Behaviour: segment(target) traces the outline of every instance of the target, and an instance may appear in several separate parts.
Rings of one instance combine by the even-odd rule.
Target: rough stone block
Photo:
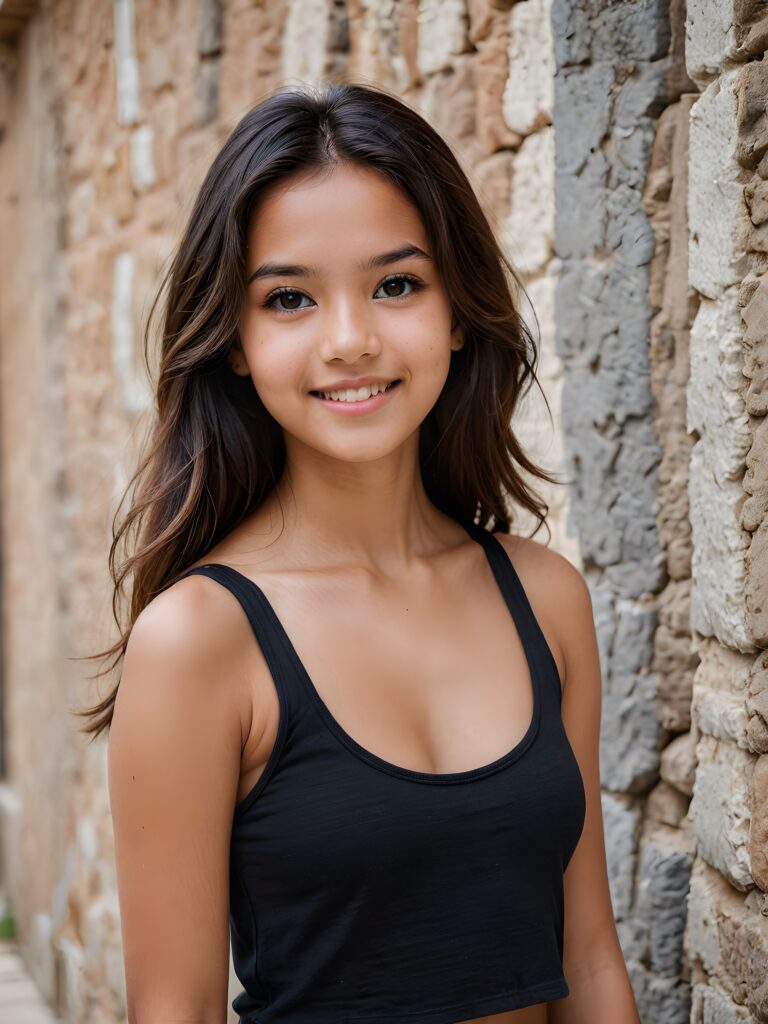
[[[768,515],[768,417],[762,417],[754,431],[752,446],[746,456],[746,471],[743,481],[744,489],[748,496],[742,507],[741,523],[745,530],[756,533]]]
[[[692,649],[690,630],[690,580],[671,581],[662,594],[659,606],[659,623],[654,635],[654,650],[652,666],[658,677],[657,712],[662,725],[675,733],[690,729],[690,713],[694,672],[698,663],[698,657]]]
[[[719,989],[715,982],[707,984],[695,984],[692,990],[692,1014],[691,1021],[697,1024],[754,1024],[754,1018],[746,1007],[736,1005],[732,999]]]
[[[687,901],[688,912],[687,917],[686,940],[689,956],[700,963],[706,973],[713,976],[718,967],[720,959],[720,941],[718,931],[719,906],[725,897],[731,902],[735,899],[733,892],[722,877],[699,856],[693,864]]]
[[[686,900],[689,886],[693,857],[684,834],[677,828],[662,827],[655,828],[641,844],[638,878],[637,915],[645,922],[648,935],[648,955],[650,968],[659,975],[672,978],[679,976],[684,962],[683,939],[687,914]]]
[[[721,968],[730,988],[734,1001],[747,1007],[757,1020],[762,1022],[768,1020],[768,972],[764,969],[768,959],[768,920],[757,911],[753,893],[744,901],[732,913],[724,913],[719,922],[721,953]]]
[[[527,0],[513,5],[509,15],[508,77],[503,100],[503,116],[508,127],[524,137],[551,123],[554,100],[552,42],[548,0]]]
[[[732,56],[736,47],[736,39],[731,0],[687,0],[686,37],[686,66],[688,75],[701,87],[705,87],[721,70],[726,59]]]
[[[743,187],[739,179],[741,172],[735,153],[735,130],[737,115],[737,90],[739,69],[724,74],[708,87],[691,109],[688,214],[690,235],[689,256],[689,282],[702,294],[712,299],[716,298],[727,288],[740,283],[749,269],[745,245],[745,235],[751,228],[743,198]]]
[[[602,784],[610,790],[639,794],[644,792],[658,780],[660,749],[664,737],[655,712],[656,679],[654,674],[642,674],[624,681],[627,692],[605,692],[603,696],[601,744],[600,755]]]
[[[746,630],[753,644],[761,648],[768,647],[768,520],[763,520],[754,535],[745,559],[745,572]]]
[[[746,750],[750,749],[746,734],[748,719],[745,700],[742,696],[728,694],[695,684],[693,693],[694,711],[700,732],[722,740],[729,740]]]
[[[509,14],[484,6],[486,31],[482,38],[478,39],[471,35],[471,39],[477,47],[477,56],[475,66],[476,96],[476,136],[482,153],[489,157],[501,148],[518,150],[523,140],[522,134],[506,125],[503,114],[506,93],[510,86],[507,56],[509,44]],[[470,25],[474,24],[470,7]]]
[[[717,302],[702,301],[691,331],[691,374],[687,394],[687,427],[701,435],[691,452],[689,495],[693,543],[692,569],[694,582],[691,603],[692,625],[704,635],[716,635],[724,643],[745,652],[753,648],[744,623],[744,560],[750,537],[739,524],[738,515],[743,499],[742,478],[751,435],[742,393],[743,352],[737,290],[733,287]]]
[[[627,964],[629,975],[641,1021],[651,1024],[689,1024],[690,1016],[690,988],[687,979],[663,977],[650,970],[643,964],[631,959]]]
[[[743,373],[748,382],[746,397],[746,408],[748,413],[755,416],[765,416],[768,412],[768,274],[764,274],[758,280],[750,297],[742,311],[742,316],[745,327],[743,342],[745,353]]]
[[[292,0],[286,5],[285,26],[281,40],[282,58],[285,69],[290,69],[291,75],[312,84],[319,85],[325,74],[329,22],[327,5],[317,0],[302,2]],[[215,70],[217,62],[203,61],[199,66],[196,88],[198,95],[198,122],[203,123],[202,117],[205,107],[205,87],[209,84],[205,77],[200,82],[201,72],[210,64]]]
[[[723,643],[743,652],[754,651],[754,645],[747,631],[744,610],[746,599],[745,558],[750,536],[736,522],[736,513],[743,494],[742,486],[734,481],[718,482],[707,460],[707,447],[697,442],[692,451],[689,490],[694,547],[692,563],[693,585],[691,597],[691,623],[695,630],[704,636],[715,636]]]
[[[552,257],[554,241],[554,129],[547,127],[529,135],[513,158],[510,191],[509,214],[502,227],[502,236],[519,272],[526,276],[542,270]]]
[[[764,892],[768,892],[768,754],[757,758],[752,776],[750,790],[750,802],[751,812],[748,844],[753,878],[756,883]]]
[[[430,75],[450,67],[454,57],[465,51],[468,22],[464,0],[419,0],[418,66],[424,75]]]
[[[689,815],[690,814],[698,841],[700,854],[736,888],[745,891],[755,883],[751,875],[748,847],[749,815],[749,783],[755,760],[752,755],[728,742],[722,742],[703,734],[697,744],[698,765]]]
[[[634,898],[634,877],[641,818],[640,809],[625,797],[603,792],[601,798],[605,837],[609,884],[614,915],[617,921],[629,918]]]
[[[558,146],[556,152],[556,168],[558,173],[580,174],[591,155],[597,151],[608,134],[611,122],[612,106],[606,100],[611,94],[614,83],[613,69],[605,65],[594,65],[585,67],[558,69],[555,78],[555,101],[557,113]]]
[[[578,173],[566,171],[556,171],[556,193],[555,218],[558,257],[566,260],[570,257],[588,257],[604,246],[608,215],[608,195],[606,187],[609,165],[603,151],[597,151],[589,156]]]
[[[741,166],[750,169],[758,168],[761,173],[761,165],[768,150],[768,111],[765,98],[768,93],[768,65],[765,59],[751,62],[743,69],[732,74],[736,77],[729,76],[729,89],[734,81],[737,106],[735,122],[736,132],[735,156]]]
[[[747,734],[748,714],[746,701],[750,669],[754,666],[752,657],[726,648],[716,641],[702,643],[699,647],[700,663],[695,675],[692,708],[698,732],[733,743],[745,750],[750,750]]]
[[[679,790],[662,780],[650,792],[647,799],[646,811],[648,820],[663,825],[678,829],[686,815],[688,810],[689,801]]]
[[[555,50],[558,66],[604,61],[656,61],[667,53],[670,41],[670,30],[668,14],[668,0],[641,0],[637,2],[606,5],[598,0],[586,0],[577,4],[564,0],[552,0],[552,16]]]
[[[758,753],[768,753],[768,652],[761,652],[752,664],[749,675],[747,698],[747,710],[750,717],[747,733],[752,750]]]
[[[693,732],[688,732],[672,740],[664,749],[661,755],[660,774],[662,779],[675,788],[682,794],[688,797],[692,796],[696,766],[696,752],[697,734]]]

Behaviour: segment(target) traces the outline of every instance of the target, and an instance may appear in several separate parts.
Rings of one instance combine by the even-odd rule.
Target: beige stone
[[[502,236],[506,249],[519,272],[526,277],[542,270],[553,256],[554,234],[554,131],[550,126],[529,135],[513,158],[510,188],[510,210],[502,228]]]
[[[671,581],[665,589],[662,602],[659,608],[659,620],[654,639],[653,667],[658,679],[656,701],[657,713],[663,726],[675,732],[686,730],[690,727],[693,675],[698,663],[698,657],[691,647],[690,626],[690,592],[691,580]]]
[[[692,795],[696,768],[696,751],[697,735],[695,731],[683,734],[674,738],[664,749],[661,755],[660,774],[662,779],[688,798]]]
[[[698,852],[710,865],[718,870],[735,888],[745,891],[754,883],[750,870],[748,843],[749,819],[749,783],[755,760],[751,754],[728,742],[721,742],[709,735],[701,735],[697,745],[697,769],[690,809],[690,813],[698,843]]]
[[[526,0],[512,6],[509,16],[509,40],[508,73],[503,109],[505,122],[510,129],[524,136],[536,131],[551,122],[554,99],[553,85],[554,75],[550,20],[550,0]]]
[[[746,627],[751,640],[757,647],[768,647],[768,520],[764,519],[753,536],[745,561],[746,579],[745,585]]]
[[[762,652],[755,660],[750,670],[747,697],[747,710],[750,717],[747,733],[752,749],[758,753],[768,753],[768,652]]]
[[[764,416],[768,413],[768,275],[762,275],[754,284],[751,294],[742,311],[742,317],[746,328],[744,335],[745,359],[743,373],[748,382],[746,394],[746,409],[751,415]]]
[[[677,829],[680,825],[688,810],[689,802],[687,798],[674,787],[661,780],[649,793],[646,811],[648,818],[654,821]]]
[[[736,72],[734,81],[738,103],[735,121],[736,133],[736,158],[742,166],[750,169],[756,167],[768,150],[768,112],[766,108],[765,97],[768,92],[768,68],[763,60],[749,63],[744,69]]]
[[[507,68],[507,53],[509,45],[509,18],[505,11],[492,10],[486,5],[483,36],[474,40],[478,50],[476,65],[476,94],[477,98],[476,131],[478,142],[484,155],[492,154],[501,147],[518,148],[522,140],[522,135],[508,126],[503,119],[503,106],[508,75]]]
[[[420,0],[419,6],[418,65],[424,75],[431,75],[444,70],[452,65],[454,57],[463,52],[466,45],[467,19],[464,0]]]
[[[756,883],[764,892],[768,892],[768,754],[757,758],[752,776],[750,794],[751,815],[749,837],[749,850],[753,877]]]
[[[740,181],[741,169],[737,163],[734,141],[734,125],[736,121],[740,73],[738,69],[724,73],[711,84],[691,108],[690,119],[690,153],[689,176],[690,187],[688,209],[690,232],[689,258],[690,262],[689,281],[700,293],[714,300],[726,289],[739,283],[746,274],[748,266],[745,235],[752,229],[743,200],[743,187]]]
[[[743,498],[742,480],[746,456],[751,443],[751,434],[743,398],[743,362],[742,331],[737,288],[730,288],[717,303],[703,299],[691,329],[691,375],[687,391],[687,427],[700,435],[691,452],[689,492],[693,541],[691,615],[692,625],[705,636],[716,635],[723,643],[745,652],[754,648],[745,624],[745,556],[750,537],[741,527],[738,514]]]

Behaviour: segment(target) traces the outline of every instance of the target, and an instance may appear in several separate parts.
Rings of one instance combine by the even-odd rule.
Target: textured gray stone
[[[631,912],[634,895],[634,879],[638,840],[641,822],[640,809],[626,799],[609,793],[602,793],[601,798],[602,810],[606,840],[606,850],[608,874],[614,917],[618,921],[628,918]]]
[[[609,790],[640,794],[653,787],[659,776],[660,749],[665,735],[655,714],[656,678],[652,672],[626,681],[630,688],[628,693],[605,692],[603,696],[600,757],[602,784]]]
[[[608,215],[607,208],[607,195],[605,187],[609,166],[603,153],[599,151],[589,155],[579,173],[562,171],[557,173],[557,200],[555,212],[555,226],[558,253],[561,258],[581,256],[586,257],[603,245]]]
[[[627,966],[641,1021],[645,1024],[689,1024],[691,999],[689,983],[684,979],[661,977],[634,960],[630,960]]]
[[[638,915],[646,924],[649,940],[648,959],[652,970],[665,977],[674,978],[680,974],[684,961],[683,938],[687,915],[686,902],[692,866],[692,854],[686,849],[682,834],[677,829],[663,829],[642,845],[639,860],[637,908]]]
[[[618,686],[620,680],[632,677],[649,667],[653,653],[653,639],[658,619],[657,610],[653,607],[640,607],[632,600],[617,600],[615,608],[616,616],[616,630],[610,658],[611,687],[616,692],[628,692],[627,688]]]
[[[626,266],[637,267],[650,263],[655,249],[655,236],[641,204],[641,195],[637,189],[626,184],[619,184],[608,190],[606,206],[607,218],[605,243],[608,250],[616,252],[617,259]]]
[[[591,153],[595,152],[609,133],[612,111],[611,103],[607,102],[614,84],[614,71],[609,65],[594,65],[585,67],[558,70],[555,77],[555,104],[557,111],[557,142],[555,163],[556,173],[580,173]]]
[[[670,39],[668,11],[668,0],[640,0],[634,3],[607,4],[602,0],[587,0],[576,5],[570,0],[553,0],[551,11],[557,65],[583,64],[590,59],[649,61],[661,58],[667,51]]]
[[[635,189],[643,190],[648,167],[648,156],[652,148],[656,132],[656,123],[649,118],[643,118],[629,129],[614,129],[611,134],[612,157],[608,179],[609,188],[623,183]]]

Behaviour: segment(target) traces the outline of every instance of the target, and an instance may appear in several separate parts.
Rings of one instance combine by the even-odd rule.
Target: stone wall
[[[696,304],[687,282],[687,121],[694,84],[687,78],[684,60],[684,9],[680,3],[555,0],[556,251],[562,262],[556,305],[556,340],[565,368],[562,411],[569,463],[573,475],[572,514],[592,595],[603,669],[603,711],[601,745],[602,801],[614,913],[642,1021],[678,1024],[689,1020],[691,996],[684,942],[686,899],[696,842],[687,813],[695,769],[695,741],[690,734],[691,690],[697,661],[690,632],[691,538],[687,485],[691,446],[684,413],[689,361],[689,330]]]
[[[768,664],[765,649],[768,645],[768,435],[765,416],[768,411],[768,83],[768,10],[756,1],[712,3],[693,0],[688,10],[687,68],[700,91],[690,115],[689,282],[699,304],[691,329],[691,371],[688,392],[688,425],[693,437],[689,488],[693,545],[691,620],[700,662],[693,682],[693,712],[697,766],[690,815],[698,843],[690,890],[687,938],[693,969],[694,1022],[768,1020]]]
[[[89,666],[66,659],[99,649],[113,639],[106,560],[113,509],[132,468],[150,398],[141,363],[141,336],[153,289],[208,164],[236,120],[267,91],[281,82],[347,76],[393,88],[426,115],[453,145],[527,285],[541,328],[540,374],[555,418],[551,427],[535,390],[517,425],[532,449],[554,471],[561,462],[559,410],[561,362],[554,350],[554,186],[552,110],[552,48],[546,0],[399,0],[300,0],[254,4],[247,0],[204,0],[180,5],[163,0],[47,0],[37,3],[0,4],[0,264],[0,403],[2,520],[4,779],[0,789],[3,888],[12,905],[24,957],[44,995],[67,1021],[104,1023],[125,1017],[125,1000],[111,826],[106,787],[106,742],[87,745],[67,710],[96,695],[84,685]],[[580,550],[566,530],[567,492],[561,487],[551,494],[553,543],[578,564]]]

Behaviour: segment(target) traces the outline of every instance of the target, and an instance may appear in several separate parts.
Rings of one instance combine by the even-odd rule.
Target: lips
[[[394,381],[384,390],[371,397],[353,400],[333,399],[325,398],[322,394],[311,392],[314,397],[335,413],[346,416],[359,416],[375,411],[391,400],[391,396],[397,392],[401,383],[399,379]]]
[[[310,394],[316,394],[329,393],[348,390],[356,390],[365,386],[371,387],[377,384],[381,390],[400,380],[397,378],[384,378],[364,377],[353,380],[349,379],[340,381],[329,385],[310,390]]]

